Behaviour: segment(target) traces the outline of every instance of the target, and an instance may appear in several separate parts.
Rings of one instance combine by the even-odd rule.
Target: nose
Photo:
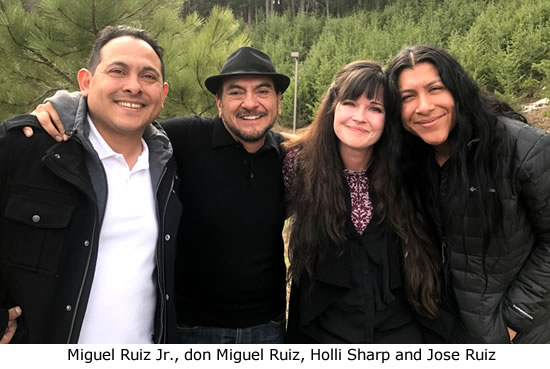
[[[251,110],[257,107],[258,103],[254,93],[252,92],[246,92],[244,96],[242,103],[242,107],[248,110]]]
[[[365,107],[358,107],[355,111],[352,117],[352,120],[358,123],[363,123],[367,122],[368,118],[367,115],[368,109]]]
[[[138,75],[130,75],[125,79],[124,90],[124,91],[134,95],[139,94],[142,92],[142,87],[141,82]]]
[[[426,94],[422,94],[424,93],[418,95],[418,100],[417,98],[418,104],[416,110],[417,113],[421,114],[429,112],[434,109],[433,108],[433,104],[431,101],[430,97]]]

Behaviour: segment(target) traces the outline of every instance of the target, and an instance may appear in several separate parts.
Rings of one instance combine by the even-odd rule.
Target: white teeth
[[[131,108],[137,108],[135,109],[141,108],[144,106],[141,104],[137,104],[126,102],[117,102],[118,105]]]
[[[258,115],[254,116],[241,116],[241,119],[248,120],[253,120],[258,119],[262,116],[261,115]]]

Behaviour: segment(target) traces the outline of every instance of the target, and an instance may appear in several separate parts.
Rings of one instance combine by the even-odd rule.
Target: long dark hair
[[[490,246],[496,235],[502,235],[502,205],[498,196],[493,196],[492,192],[499,192],[499,178],[505,174],[506,169],[502,158],[508,155],[510,148],[507,146],[503,126],[498,120],[499,115],[526,122],[525,118],[505,103],[494,96],[483,92],[458,62],[446,50],[431,46],[417,45],[401,51],[391,62],[388,69],[392,91],[398,96],[398,83],[401,72],[420,63],[430,63],[437,69],[442,82],[452,95],[455,103],[455,125],[448,139],[451,148],[448,185],[453,194],[449,208],[455,211],[463,211],[469,188],[475,185],[483,230],[483,267],[485,272],[485,258]],[[402,160],[406,183],[420,183],[413,178],[427,178],[423,171],[427,163],[434,160],[434,150],[418,137],[402,129],[404,147]],[[416,192],[426,190],[417,186]]]
[[[339,150],[339,141],[334,132],[333,125],[335,108],[338,102],[349,99],[355,100],[363,95],[369,99],[378,98],[384,101],[386,115],[383,135],[374,147],[371,159],[370,190],[372,194],[375,216],[380,222],[385,221],[398,236],[403,252],[404,276],[408,299],[413,307],[421,314],[432,317],[436,315],[440,289],[439,278],[439,259],[438,254],[424,228],[422,220],[413,210],[411,203],[399,185],[400,173],[398,159],[400,155],[400,129],[394,124],[388,124],[388,120],[398,119],[395,99],[388,89],[388,77],[380,65],[369,61],[356,61],[345,66],[338,72],[332,85],[324,95],[314,120],[299,138],[286,143],[286,148],[300,147],[297,159],[297,173],[290,196],[290,211],[294,221],[289,241],[290,276],[296,283],[304,272],[313,274],[315,262],[331,247],[341,247],[350,236],[346,230],[346,224],[349,220],[346,198],[348,192],[343,163]]]

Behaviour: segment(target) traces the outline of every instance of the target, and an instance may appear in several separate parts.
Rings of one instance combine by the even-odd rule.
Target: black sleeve
[[[9,315],[7,309],[0,308],[0,333],[1,333],[0,337],[3,336],[3,331],[4,333],[7,327]]]

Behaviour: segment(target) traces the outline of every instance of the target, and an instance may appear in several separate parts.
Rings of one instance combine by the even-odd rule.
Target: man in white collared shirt
[[[68,141],[56,143],[40,129],[28,143],[21,142],[20,127],[27,125],[38,126],[33,116],[14,117],[0,126],[0,178],[7,178],[0,182],[0,263],[0,308],[21,307],[22,313],[12,342],[49,343],[141,343],[165,342],[175,324],[170,297],[173,281],[174,239],[181,207],[173,192],[175,173],[171,146],[163,131],[153,122],[162,108],[168,89],[164,76],[162,49],[154,39],[144,31],[126,27],[107,27],[96,41],[87,69],[79,70],[78,79],[82,96],[72,127],[72,137]]]

